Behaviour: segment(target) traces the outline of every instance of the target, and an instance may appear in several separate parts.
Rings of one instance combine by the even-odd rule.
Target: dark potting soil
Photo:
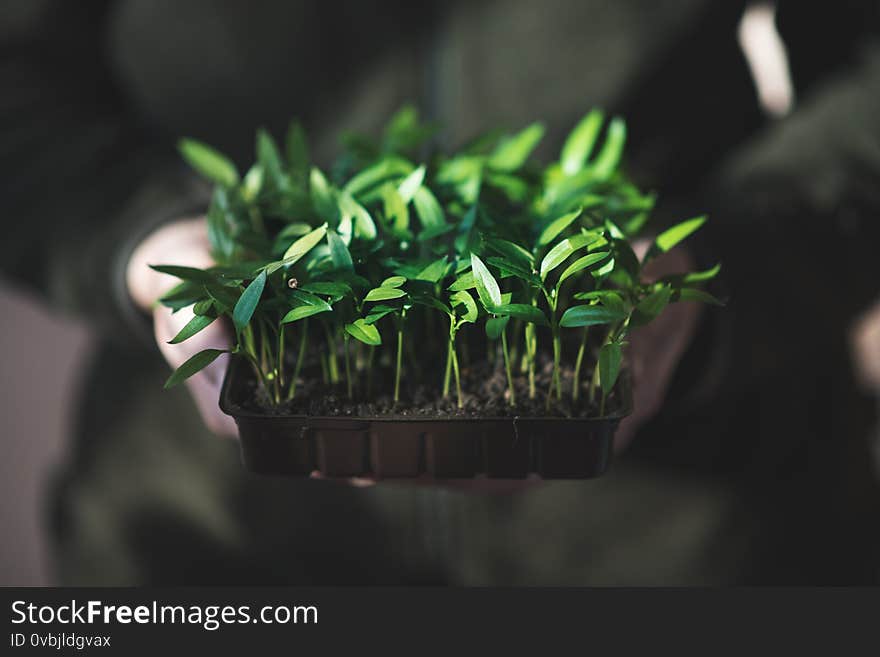
[[[552,372],[552,360],[545,356],[540,358],[535,376],[536,396],[529,399],[528,378],[517,371],[514,377],[516,405],[511,405],[505,370],[501,358],[495,365],[483,360],[461,368],[462,405],[458,407],[454,378],[451,384],[449,397],[443,398],[441,385],[444,372],[444,360],[438,356],[437,370],[402,372],[399,401],[395,403],[393,397],[393,369],[375,365],[371,384],[363,373],[354,382],[352,398],[348,398],[343,369],[340,383],[334,385],[324,384],[319,368],[313,367],[300,377],[294,398],[277,406],[272,404],[266,390],[258,386],[255,379],[249,381],[254,393],[242,406],[247,409],[270,415],[293,415],[353,417],[468,418],[507,417],[550,417],[581,418],[598,417],[600,392],[597,388],[595,403],[589,403],[589,372],[581,371],[580,398],[576,403],[572,401],[572,367],[562,367],[562,400],[557,400],[555,392],[548,411],[546,397]],[[606,400],[605,415],[613,414],[621,408],[622,402],[616,388]],[[436,379],[436,384],[425,383],[430,379]]]

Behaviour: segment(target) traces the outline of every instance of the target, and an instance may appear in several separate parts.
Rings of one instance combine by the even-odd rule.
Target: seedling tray
[[[234,359],[227,373],[221,393],[220,408],[233,417],[238,427],[243,465],[258,474],[305,477],[316,471],[327,477],[371,477],[379,479],[409,478],[462,479],[484,475],[490,478],[521,479],[533,472],[545,479],[586,479],[600,476],[606,471],[611,460],[613,439],[619,421],[631,411],[631,390],[627,376],[621,376],[618,388],[619,402],[613,414],[600,418],[503,417],[499,418],[435,418],[387,416],[365,417],[335,417],[270,415],[247,409],[243,403],[252,390],[249,380],[250,371],[242,360]]]

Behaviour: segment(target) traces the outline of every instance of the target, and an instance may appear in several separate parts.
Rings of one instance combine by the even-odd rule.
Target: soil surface
[[[491,364],[483,360],[461,368],[462,406],[458,406],[453,378],[448,398],[441,395],[445,360],[439,356],[436,371],[404,372],[401,377],[399,402],[393,400],[393,370],[376,365],[371,383],[364,372],[356,377],[352,398],[348,399],[343,370],[341,383],[335,385],[324,384],[320,371],[313,368],[300,378],[294,398],[276,407],[272,404],[266,391],[258,387],[252,376],[247,382],[252,393],[241,407],[270,415],[293,415],[359,417],[379,416],[436,418],[441,417],[552,417],[583,418],[600,416],[599,401],[601,393],[597,388],[595,403],[589,401],[589,372],[582,371],[579,400],[572,402],[572,368],[562,368],[562,400],[558,401],[555,394],[548,410],[546,401],[552,370],[552,362],[547,356],[540,358],[536,374],[536,395],[534,399],[529,398],[528,378],[517,371],[514,381],[516,403],[512,406],[503,363]],[[605,415],[615,415],[623,405],[618,385],[605,402]],[[436,384],[432,385],[423,382],[436,378]],[[243,368],[241,373],[250,374],[250,369]]]

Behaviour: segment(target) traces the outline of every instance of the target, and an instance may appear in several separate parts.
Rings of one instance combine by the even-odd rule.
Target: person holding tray
[[[778,5],[679,0],[665,3],[546,1],[415,3],[375,0],[360,2],[68,2],[12,2],[0,33],[5,55],[0,152],[7,194],[0,265],[4,276],[46,294],[53,306],[76,311],[100,330],[101,340],[80,389],[74,452],[54,478],[51,522],[58,576],[65,584],[585,584],[864,583],[877,578],[877,491],[866,438],[876,410],[853,376],[849,338],[851,323],[880,297],[876,264],[880,123],[880,69],[877,3],[838,2],[832,7],[784,1]],[[189,134],[246,161],[258,125],[278,135],[295,115],[316,135],[315,159],[329,162],[341,130],[371,131],[408,99],[445,127],[439,139],[456,146],[491,123],[522,125],[539,117],[551,127],[547,143],[558,148],[562,130],[593,105],[625,116],[630,128],[627,166],[634,179],[661,194],[657,228],[684,208],[713,215],[704,240],[675,257],[722,263],[729,308],[698,315],[684,308],[662,319],[662,333],[633,335],[633,357],[643,373],[634,417],[621,434],[621,457],[607,477],[591,482],[538,484],[516,495],[482,495],[444,487],[372,486],[255,477],[241,467],[229,419],[216,408],[223,359],[180,389],[162,391],[168,372],[201,345],[223,345],[223,334],[204,332],[198,344],[167,345],[179,326],[155,301],[168,284],[144,265],[158,261],[208,265],[204,222],[208,190],[181,164],[172,144]],[[768,69],[792,76],[788,87],[764,84]],[[872,354],[871,337],[859,339],[857,354]]]

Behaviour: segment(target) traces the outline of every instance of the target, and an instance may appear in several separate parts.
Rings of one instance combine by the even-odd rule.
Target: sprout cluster
[[[191,306],[195,316],[172,342],[184,341],[223,316],[231,321],[236,336],[228,351],[246,357],[267,397],[276,406],[295,397],[306,358],[319,358],[325,383],[343,388],[350,399],[372,394],[358,381],[372,381],[377,351],[391,369],[395,404],[401,397],[401,378],[414,340],[422,353],[443,354],[445,365],[425,372],[462,406],[461,343],[464,332],[481,332],[484,355],[469,352],[470,359],[503,357],[510,405],[516,404],[515,378],[525,377],[529,398],[545,398],[547,410],[565,396],[577,403],[584,387],[600,415],[619,376],[627,331],[655,319],[669,303],[683,300],[716,301],[698,286],[718,274],[718,268],[645,282],[640,274],[647,261],[674,247],[703,225],[705,217],[691,218],[657,235],[643,258],[636,257],[631,244],[647,223],[655,198],[640,191],[619,169],[627,129],[619,117],[606,123],[601,110],[590,111],[569,134],[558,159],[545,167],[530,157],[545,132],[537,122],[514,134],[489,133],[453,154],[434,154],[421,160],[434,131],[408,106],[393,116],[380,140],[347,134],[343,156],[326,172],[311,164],[303,130],[295,121],[288,130],[283,152],[266,130],[256,133],[256,162],[242,178],[231,161],[203,143],[183,139],[179,149],[192,167],[216,185],[206,219],[216,266],[203,270],[168,265],[154,267],[182,280],[161,302],[175,310]],[[217,358],[224,350],[210,349],[193,356],[172,375],[166,386],[178,384]],[[543,390],[536,389],[536,369],[541,352],[552,358],[552,373]],[[577,352],[563,354],[563,334],[575,331]],[[561,373],[565,357],[574,376],[571,388],[564,391]]]

